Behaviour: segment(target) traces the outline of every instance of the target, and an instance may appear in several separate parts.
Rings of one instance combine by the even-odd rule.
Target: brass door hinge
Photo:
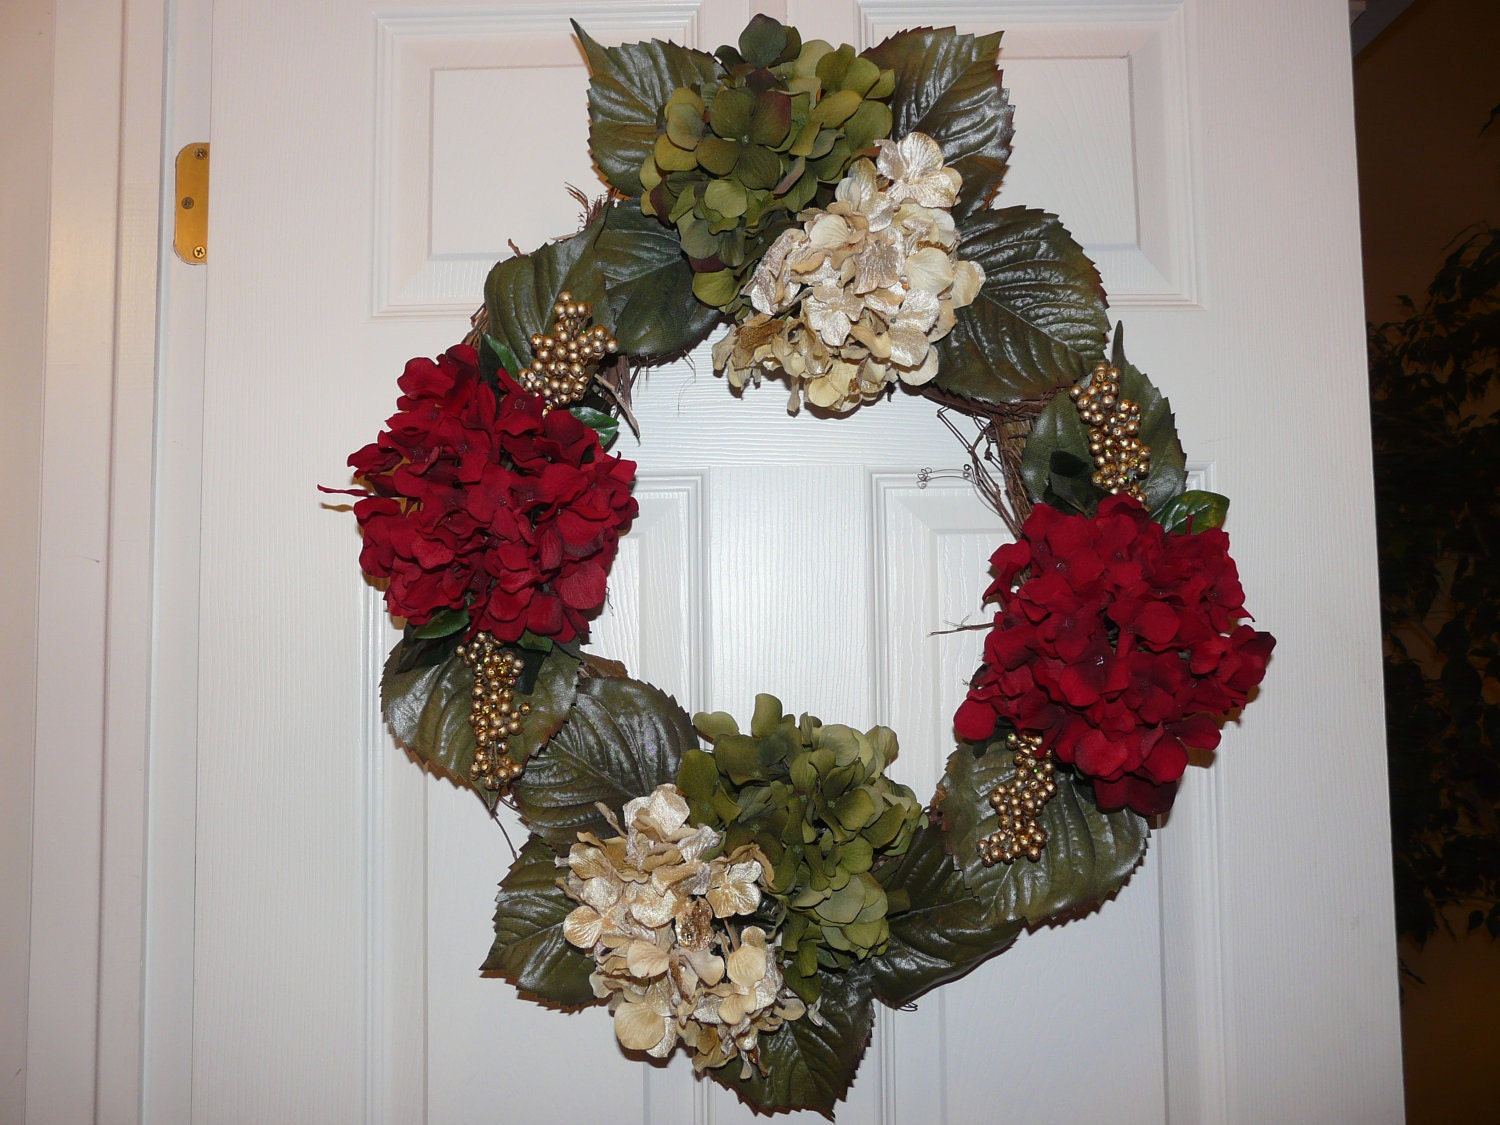
[[[207,257],[209,166],[209,143],[195,143],[184,146],[176,156],[175,180],[176,198],[174,234],[174,249],[182,260],[190,264],[205,264]]]

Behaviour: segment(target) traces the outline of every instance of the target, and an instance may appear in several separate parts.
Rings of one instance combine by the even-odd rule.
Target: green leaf
[[[387,661],[381,687],[383,715],[397,739],[426,764],[464,786],[470,786],[469,773],[476,745],[469,717],[474,678],[471,670],[455,652],[439,663],[401,672],[395,670],[399,662],[402,645],[398,644]]]
[[[516,373],[532,359],[530,337],[546,332],[552,320],[553,308],[558,293],[567,289],[576,300],[588,302],[593,308],[595,321],[609,327],[602,281],[594,252],[604,222],[598,218],[588,228],[570,237],[549,243],[530,254],[514,256],[495,264],[487,278],[484,290],[490,330],[498,345],[507,348],[518,361]]]
[[[433,639],[446,637],[468,627],[471,620],[466,609],[449,609],[438,611],[423,625],[415,628],[413,636],[419,639]]]
[[[968,887],[960,870],[946,850],[946,835],[936,823],[931,823],[916,834],[908,851],[897,861],[878,868],[877,877],[893,900],[904,894],[909,898],[909,908],[889,915],[890,942],[886,952],[869,961],[875,995],[892,1008],[907,1004],[937,986],[967,974],[981,962],[1009,947],[1024,927],[1020,921],[995,921],[988,907]]]
[[[541,837],[530,836],[500,887],[494,921],[495,941],[480,971],[498,973],[521,990],[560,1005],[575,1007],[598,1003],[588,979],[595,966],[592,956],[567,941],[563,931],[564,920],[577,904],[567,897],[558,882],[563,873],[556,865],[557,854]]]
[[[1063,510],[1071,509],[1091,516],[1106,492],[1092,483],[1093,464],[1088,445],[1087,427],[1079,416],[1075,403],[1069,395],[1060,392],[1051,400],[1038,417],[1026,442],[1022,462],[1023,479],[1032,498]]]
[[[896,33],[862,56],[895,73],[895,87],[888,102],[894,120],[889,134],[898,138],[916,130],[932,136],[942,148],[945,162],[955,167],[964,179],[961,198],[953,213],[962,227],[965,216],[989,206],[1010,155],[1013,113],[995,66],[1001,33],[978,37],[958,33],[953,29],[920,28]]]
[[[720,310],[700,302],[693,294],[694,274],[683,254],[676,232],[628,203],[609,209],[595,254],[603,279],[615,332],[621,352],[646,360],[686,352],[702,340],[722,316]]]
[[[1189,490],[1176,497],[1154,516],[1169,533],[1189,534],[1223,526],[1229,505],[1229,498],[1207,491]]]
[[[403,647],[409,643],[405,639],[392,650],[382,678],[382,704],[384,716],[396,738],[428,766],[463,786],[472,787],[470,775],[476,744],[469,718],[474,680],[472,671],[453,650],[440,662],[401,670]],[[516,697],[530,705],[529,713],[521,717],[522,731],[508,740],[507,747],[512,759],[522,764],[560,728],[572,704],[578,661],[560,651],[553,651],[542,663],[532,693]],[[478,793],[492,809],[498,794],[475,787]]]
[[[759,1036],[760,1062],[766,1073],[754,1068],[749,1079],[742,1078],[738,1059],[707,1072],[713,1080],[737,1093],[748,1105],[764,1111],[809,1108],[832,1118],[835,1105],[845,1097],[867,1045],[873,1020],[873,1008],[867,975],[861,968],[840,972],[820,971],[822,1027],[808,1015],[785,1024],[775,1032]]]
[[[502,369],[513,377],[518,377],[522,365],[510,347],[487,332],[482,335],[479,350],[481,373],[488,379],[493,379],[496,371]]]
[[[536,755],[514,787],[513,794],[524,820],[561,853],[570,848],[580,830],[607,836],[615,835],[595,804],[602,801],[618,817],[626,801],[649,794],[660,784],[674,781],[684,752],[699,745],[690,719],[671,697],[649,684],[627,678],[589,679],[582,680],[566,724],[552,737],[544,752]]]
[[[516,701],[526,703],[531,710],[520,717],[521,731],[507,739],[508,752],[513,761],[523,765],[562,728],[574,703],[577,691],[579,658],[554,645],[543,658],[529,693],[517,692]]]
[[[996,785],[1013,777],[1013,754],[996,741],[978,758],[970,747],[962,747],[950,757],[944,783],[947,793],[942,805],[947,824],[948,846],[974,895],[985,905],[993,922],[1037,924],[1099,905],[1121,887],[1144,856],[1149,832],[1145,819],[1128,809],[1107,813],[1100,811],[1087,784],[1066,768],[1058,768],[1054,776],[1058,791],[1044,806],[1041,821],[1048,837],[1039,862],[1026,859],[986,866],[979,855],[978,842],[996,829],[997,819],[987,797]]]
[[[1120,394],[1141,406],[1141,416],[1139,438],[1151,450],[1151,468],[1143,487],[1146,508],[1152,512],[1161,510],[1184,490],[1186,482],[1185,455],[1176,431],[1175,420],[1168,401],[1143,373],[1133,366],[1125,357],[1123,341],[1123,325],[1116,325],[1111,363],[1120,370]]]
[[[721,307],[728,304],[739,291],[739,286],[732,271],[726,269],[712,272],[698,273],[693,275],[692,291],[696,297],[707,305]]]
[[[620,424],[618,419],[606,412],[583,406],[575,406],[568,409],[571,414],[585,425],[595,430],[598,435],[602,447],[608,449],[618,435]]]
[[[644,193],[639,170],[654,148],[658,133],[656,116],[678,87],[692,87],[715,78],[719,66],[712,56],[659,40],[605,48],[594,41],[575,21],[572,25],[584,49],[591,73],[588,97],[590,112],[590,152],[607,181],[623,195],[634,197]]]
[[[1076,381],[1101,358],[1108,326],[1103,289],[1096,268],[1055,216],[1036,210],[1014,207],[975,213],[961,229],[960,257],[978,262],[986,277],[975,303],[960,312],[956,326],[939,344],[941,357],[937,387],[984,403],[1012,403]]]

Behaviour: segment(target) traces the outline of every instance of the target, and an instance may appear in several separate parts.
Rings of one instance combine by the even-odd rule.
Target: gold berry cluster
[[[978,842],[980,854],[984,864],[991,866],[998,862],[1011,862],[1023,855],[1033,861],[1038,861],[1048,837],[1040,822],[1042,808],[1055,793],[1054,766],[1050,756],[1038,756],[1042,741],[1039,735],[1011,733],[1007,738],[1007,748],[1012,751],[1015,771],[1011,779],[996,786],[988,798],[998,817],[998,830]]]
[[[470,718],[476,740],[476,748],[470,773],[473,781],[491,790],[501,789],[521,774],[523,768],[510,757],[505,747],[507,738],[522,731],[521,717],[530,711],[529,703],[515,701],[515,688],[525,666],[519,656],[502,648],[491,634],[482,631],[467,644],[458,646],[457,654],[474,672]]]
[[[1080,384],[1069,389],[1080,417],[1090,428],[1088,434],[1089,446],[1096,468],[1092,478],[1094,484],[1113,494],[1123,493],[1144,502],[1143,483],[1150,471],[1150,448],[1139,440],[1141,409],[1138,403],[1120,396],[1120,370],[1101,362],[1093,371],[1086,384]]]
[[[522,372],[520,380],[526,390],[543,398],[545,410],[575,402],[584,395],[599,361],[618,350],[617,339],[602,325],[588,326],[593,311],[588,303],[573,300],[572,293],[561,291],[553,308],[553,326],[548,334],[535,334],[530,339],[534,358],[529,368]]]

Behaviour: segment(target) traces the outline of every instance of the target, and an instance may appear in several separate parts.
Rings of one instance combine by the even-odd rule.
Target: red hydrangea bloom
[[[1042,735],[1043,746],[1091,780],[1101,808],[1129,807],[1148,815],[1168,810],[1188,760],[1187,748],[1216,748],[1221,734],[1215,718],[1242,705],[1264,674],[1275,638],[1241,623],[1244,596],[1224,531],[1215,528],[1195,534],[1167,534],[1133,498],[1118,495],[1102,501],[1094,518],[1067,515],[1038,504],[1023,527],[1020,541],[1002,546],[991,558],[997,578],[985,595],[1001,604],[985,644],[984,661],[954,719],[958,736],[975,742],[991,737],[1000,718],[1020,731]]]
[[[616,554],[619,537],[638,513],[631,491],[636,464],[604,453],[596,432],[562,409],[543,412],[541,399],[526,392],[503,371],[498,373],[499,395],[481,378],[474,348],[458,345],[436,360],[412,359],[398,382],[403,394],[378,439],[348,459],[369,490],[354,506],[364,537],[360,564],[369,575],[389,579],[385,597],[391,613],[419,626],[443,609],[468,609],[473,633],[484,629],[503,641],[517,641],[526,630],[565,642],[587,632],[586,618],[604,603],[607,571]]]

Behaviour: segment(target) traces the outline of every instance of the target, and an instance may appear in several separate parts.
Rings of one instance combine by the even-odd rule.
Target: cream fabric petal
[[[904,271],[907,281],[912,287],[935,295],[940,294],[951,286],[955,279],[954,267],[950,256],[942,250],[935,247],[926,247],[907,258]]]
[[[919,329],[898,324],[890,330],[892,364],[904,368],[916,368],[925,359],[929,352],[929,343],[925,332]]]
[[[564,922],[564,936],[569,943],[584,949],[591,949],[599,939],[603,921],[600,915],[592,907],[585,905],[577,908],[568,915]]]
[[[603,914],[620,896],[620,882],[612,875],[591,878],[584,881],[579,896],[580,900]]]
[[[951,297],[955,308],[966,307],[976,299],[983,285],[985,276],[983,270],[975,261],[961,260],[955,264],[953,286]]]
[[[642,979],[652,978],[666,972],[671,961],[667,953],[653,942],[637,939],[631,943],[626,953],[628,969],[632,976]]]
[[[913,180],[929,175],[943,166],[943,156],[941,148],[933,138],[923,133],[914,131],[908,133],[896,142],[903,168],[903,178]]]
[[[921,289],[914,289],[908,292],[894,323],[893,328],[897,326],[914,328],[924,333],[936,322],[939,310],[939,300],[936,295]]]
[[[825,375],[808,381],[804,388],[808,401],[814,405],[824,409],[848,409],[848,405],[844,403],[841,391],[833,385],[829,377]]]
[[[843,246],[849,239],[852,233],[849,222],[842,216],[826,214],[813,222],[807,233],[811,249],[825,251]]]
[[[686,952],[685,957],[691,964],[704,985],[711,988],[717,985],[723,980],[726,969],[724,959],[707,950],[695,950]]]
[[[658,928],[667,924],[674,917],[679,903],[675,890],[660,894],[652,890],[645,890],[631,903],[631,913],[636,920],[649,927]]]
[[[937,374],[939,363],[939,354],[935,348],[930,348],[922,364],[914,370],[910,371],[900,370],[901,381],[909,385],[916,386],[922,385],[928,382]]]
[[[656,1046],[666,1034],[668,1021],[642,1003],[625,1003],[615,1012],[614,1025],[618,1040],[626,1049],[646,1051]]]
[[[582,843],[576,843],[570,849],[567,865],[580,879],[588,879],[612,874],[614,869],[603,849],[598,846]]]
[[[876,198],[877,192],[876,167],[866,158],[861,158],[852,164],[835,190],[836,200],[856,210],[867,211]]]
[[[688,804],[673,785],[661,785],[652,793],[643,809],[637,813],[640,827],[644,830],[649,828],[662,840],[674,839],[675,835],[686,823],[688,816]]]

